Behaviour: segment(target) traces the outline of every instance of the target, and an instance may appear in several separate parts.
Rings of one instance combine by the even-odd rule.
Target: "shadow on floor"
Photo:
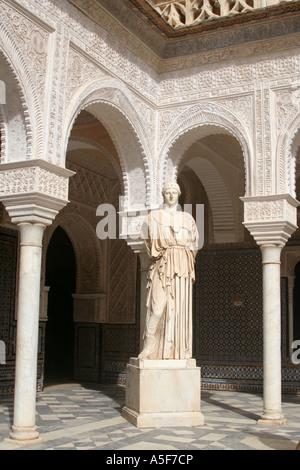
[[[122,408],[125,404],[125,386],[120,384],[95,383],[75,381],[70,379],[65,381],[56,380],[48,381],[44,384],[43,390],[46,391],[52,388],[63,388],[75,386],[79,386],[87,390],[93,390],[105,395],[115,402],[118,406],[114,408],[121,413],[122,412]]]
[[[209,397],[202,393],[202,401],[206,402],[206,403],[214,405],[219,408],[238,414],[249,419],[251,419],[256,421],[261,418],[260,417],[260,416],[254,413],[228,404],[218,400]]]

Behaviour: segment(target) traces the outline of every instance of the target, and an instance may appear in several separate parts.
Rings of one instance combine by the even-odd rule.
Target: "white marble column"
[[[39,326],[42,244],[43,235],[45,227],[51,225],[57,214],[68,202],[68,182],[74,172],[40,159],[21,161],[0,164],[0,186],[1,190],[0,199],[9,214],[12,223],[19,227],[20,235],[17,323],[16,358],[14,405],[14,416],[9,442],[16,442],[24,444],[38,442],[39,438],[35,423],[36,405],[38,333]]]
[[[41,268],[42,241],[45,225],[34,223],[19,223],[20,237],[20,254],[17,321],[17,337],[15,382],[14,407],[14,414],[12,430],[10,435],[11,439],[22,441],[35,441],[39,438],[39,434],[36,429],[35,421],[36,403],[37,369],[38,333],[39,319],[40,288]]]
[[[244,224],[251,233],[261,250],[262,254],[263,278],[263,397],[263,412],[259,424],[274,424],[281,425],[285,423],[281,408],[281,296],[280,273],[280,263],[281,251],[292,234],[297,228],[297,209],[299,202],[289,194],[274,194],[261,196],[249,196],[241,198],[244,203]]]
[[[264,379],[263,400],[263,412],[259,423],[264,424],[284,424],[284,419],[281,408],[281,297],[280,274],[280,260],[282,245],[265,244],[261,246],[263,271],[263,354],[264,368],[263,375]]]

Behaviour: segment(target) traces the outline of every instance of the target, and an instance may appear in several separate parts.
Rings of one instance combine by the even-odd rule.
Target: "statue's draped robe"
[[[144,338],[146,345],[146,338],[151,339],[148,343],[148,359],[184,359],[192,357],[192,286],[195,279],[194,263],[197,250],[198,234],[194,218],[188,213],[179,211],[155,210],[150,213],[146,219],[142,231],[149,256],[152,262],[149,271],[148,279],[147,314]]]

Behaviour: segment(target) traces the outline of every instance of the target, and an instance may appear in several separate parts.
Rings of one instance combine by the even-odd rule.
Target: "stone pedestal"
[[[199,426],[204,425],[204,418],[200,410],[201,406],[201,372],[194,359],[180,360],[141,360],[137,358],[131,358],[127,368],[126,393],[126,404],[123,409],[122,416],[137,427],[164,427],[187,426]]]

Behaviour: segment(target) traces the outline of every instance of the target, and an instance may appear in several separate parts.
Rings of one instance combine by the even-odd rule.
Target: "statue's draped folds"
[[[198,234],[196,224],[192,216],[187,212],[163,210],[154,210],[148,215],[143,226],[142,232],[151,262],[148,278],[147,314],[144,338],[144,348],[139,357],[146,359],[184,359],[192,357],[192,286],[195,279],[194,261],[197,252]]]

